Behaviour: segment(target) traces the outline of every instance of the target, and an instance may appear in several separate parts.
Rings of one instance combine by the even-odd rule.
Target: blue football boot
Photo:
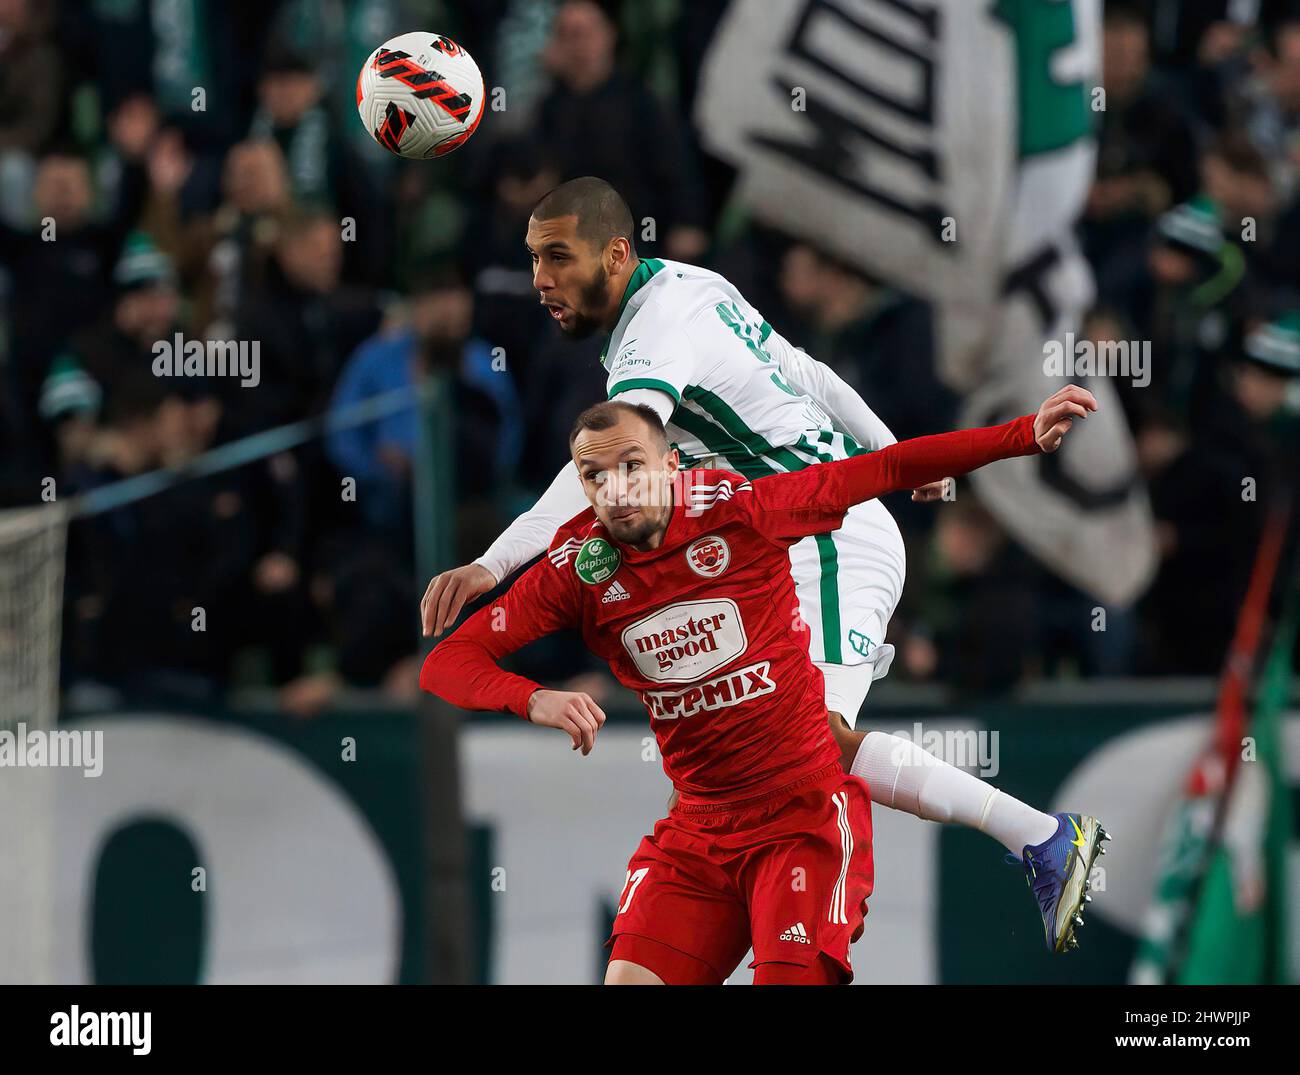
[[[1111,838],[1095,817],[1070,813],[1053,814],[1058,822],[1057,832],[1048,840],[1038,845],[1026,845],[1020,860],[1024,867],[1028,885],[1035,898],[1043,920],[1047,947],[1055,954],[1079,947],[1075,929],[1084,924],[1082,913],[1084,905],[1091,902],[1089,879],[1096,857],[1107,852],[1103,843]],[[1009,854],[1006,860],[1015,863],[1015,856]]]

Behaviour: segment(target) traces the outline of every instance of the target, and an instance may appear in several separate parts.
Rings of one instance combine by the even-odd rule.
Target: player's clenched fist
[[[421,602],[422,631],[424,636],[439,635],[454,622],[465,604],[492,589],[498,582],[487,569],[474,563],[438,574],[431,581]]]
[[[542,726],[556,728],[569,734],[573,741],[573,749],[580,749],[585,757],[594,746],[596,734],[606,718],[605,714],[590,696],[583,692],[573,692],[539,689],[532,694],[528,701],[527,714],[529,721]]]
[[[1086,418],[1088,412],[1098,410],[1097,401],[1090,392],[1076,385],[1068,385],[1048,398],[1039,409],[1034,422],[1034,436],[1041,450],[1047,453],[1053,452],[1060,446],[1065,434],[1071,428],[1074,418]]]

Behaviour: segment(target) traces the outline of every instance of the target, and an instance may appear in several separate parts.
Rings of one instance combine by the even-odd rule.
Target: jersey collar
[[[655,258],[643,258],[629,279],[622,297],[616,321],[615,332],[621,322],[629,301],[650,279],[664,268],[662,260]],[[604,365],[613,333],[606,337],[599,360]]]

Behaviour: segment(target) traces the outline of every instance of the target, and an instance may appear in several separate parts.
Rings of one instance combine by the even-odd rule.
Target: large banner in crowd
[[[963,424],[983,424],[1028,411],[1066,379],[1045,371],[1045,343],[1075,331],[1094,294],[1090,272],[1071,235],[1094,170],[1091,102],[1099,65],[1100,0],[1011,0],[997,4],[955,0],[732,0],[705,61],[696,119],[705,147],[738,168],[738,195],[754,216],[934,305],[942,379],[968,398]],[[1155,567],[1154,527],[1118,399],[1109,382],[1095,377],[1089,384],[1102,406],[1062,456],[1016,460],[976,475],[979,492],[1009,531],[1063,577],[1106,603],[1128,604],[1147,587]]]

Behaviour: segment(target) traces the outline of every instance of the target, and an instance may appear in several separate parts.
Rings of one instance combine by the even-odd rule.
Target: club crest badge
[[[730,548],[723,539],[712,534],[692,542],[684,552],[689,567],[697,574],[706,578],[714,578],[722,574],[730,564]]]

